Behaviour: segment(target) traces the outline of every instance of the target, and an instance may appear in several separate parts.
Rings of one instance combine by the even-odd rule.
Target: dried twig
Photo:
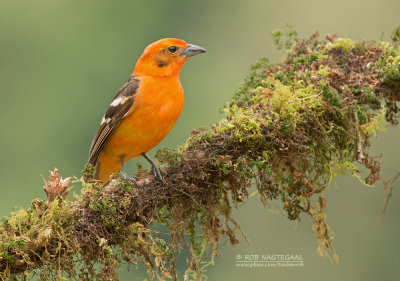
[[[384,189],[386,190],[386,196],[385,200],[384,207],[381,212],[382,215],[386,212],[387,206],[390,199],[392,195],[392,191],[394,186],[393,185],[396,180],[400,177],[400,171],[398,171],[396,175],[387,181],[383,181],[384,185]]]
[[[48,205],[50,204],[57,198],[63,199],[67,197],[71,189],[68,185],[71,179],[71,177],[64,179],[61,178],[58,173],[58,169],[56,167],[51,173],[49,181],[46,182],[45,178],[42,176],[43,182],[44,180],[45,185],[43,188],[46,193],[48,199],[47,203]]]

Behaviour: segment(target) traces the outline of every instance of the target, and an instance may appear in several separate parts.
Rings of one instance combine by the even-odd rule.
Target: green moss
[[[378,130],[379,131],[384,131],[386,128],[387,122],[385,119],[386,110],[385,109],[381,109],[377,114],[367,120],[369,121],[367,122],[360,127],[361,128],[361,132],[365,135],[372,136],[376,136]]]
[[[354,108],[354,112],[357,114],[358,118],[359,125],[360,124],[364,124],[368,121],[367,116],[367,114],[364,108],[360,106]]]
[[[308,61],[306,56],[304,55],[300,55],[300,56],[295,58],[293,64],[294,62],[294,66],[296,67],[300,67],[299,66],[307,63]]]
[[[361,87],[363,88],[352,89],[351,88],[350,93],[360,96],[359,104],[366,104],[369,108],[373,110],[377,110],[381,109],[381,103],[375,92],[371,90],[372,89],[365,87]]]
[[[279,50],[283,48],[283,45],[285,45],[286,51],[290,49],[297,39],[297,31],[289,25],[288,26],[288,31],[285,33],[282,29],[278,29],[274,30],[271,34],[275,45],[276,45]],[[284,35],[286,35],[286,40],[282,40]]]
[[[346,38],[340,38],[330,45],[328,45],[328,50],[338,50],[342,51],[347,52],[355,45],[353,40]]]
[[[392,86],[400,83],[400,46],[394,47],[396,46],[389,46],[384,52],[380,59],[379,64],[378,64],[381,69],[382,82],[387,85]]]
[[[393,31],[391,35],[391,38],[394,43],[399,43],[400,41],[400,26],[399,26],[394,30]]]
[[[250,68],[252,70],[262,69],[268,67],[269,65],[269,59],[267,58],[260,58],[257,63],[253,64]]]
[[[283,37],[284,33],[282,29],[277,29],[273,31],[272,32],[271,34],[273,38],[275,44],[277,45],[278,49],[281,49],[282,48],[282,44],[281,39],[282,41],[282,35]]]
[[[342,104],[342,100],[339,93],[334,89],[331,88],[328,84],[324,83],[321,84],[322,91],[322,95],[325,101],[326,101],[335,106],[339,106]]]
[[[330,67],[326,65],[321,65],[320,64],[319,69],[317,73],[322,77],[320,78],[325,78],[330,72]]]

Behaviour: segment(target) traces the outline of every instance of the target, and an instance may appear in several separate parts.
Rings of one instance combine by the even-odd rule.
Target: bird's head
[[[184,40],[173,38],[166,38],[157,41],[147,46],[137,63],[133,74],[137,76],[152,76],[154,77],[179,75],[181,68],[188,57],[198,54],[206,52],[204,48],[194,45],[186,43]]]

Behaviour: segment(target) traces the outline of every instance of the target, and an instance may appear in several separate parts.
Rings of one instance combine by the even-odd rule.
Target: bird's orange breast
[[[102,153],[114,156],[117,165],[116,169],[118,169],[119,159],[123,155],[126,162],[130,159],[150,150],[162,141],[172,128],[179,117],[183,108],[184,98],[183,90],[179,81],[179,77],[154,78],[145,76],[141,78],[140,86],[132,107],[116,129],[110,137],[105,146]]]

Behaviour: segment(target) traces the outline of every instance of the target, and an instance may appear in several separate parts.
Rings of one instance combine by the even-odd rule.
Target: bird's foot
[[[123,156],[120,158],[121,162],[121,169],[123,180],[130,181],[134,183],[136,186],[137,184],[136,177],[132,176],[127,175],[126,170],[125,172],[124,160]]]
[[[123,173],[122,178],[123,180],[133,182],[136,186],[137,184],[137,182],[135,177],[134,176],[130,176],[126,174]]]
[[[152,167],[151,169],[153,173],[155,178],[156,178],[162,182],[164,182],[164,180],[162,176],[162,174],[166,175],[167,173],[157,165],[144,153],[142,153],[142,156],[150,163]]]
[[[168,174],[165,171],[155,164],[153,162],[152,167],[152,169],[151,169],[155,177],[156,178],[160,180],[160,181],[164,181],[162,174],[164,175]]]

